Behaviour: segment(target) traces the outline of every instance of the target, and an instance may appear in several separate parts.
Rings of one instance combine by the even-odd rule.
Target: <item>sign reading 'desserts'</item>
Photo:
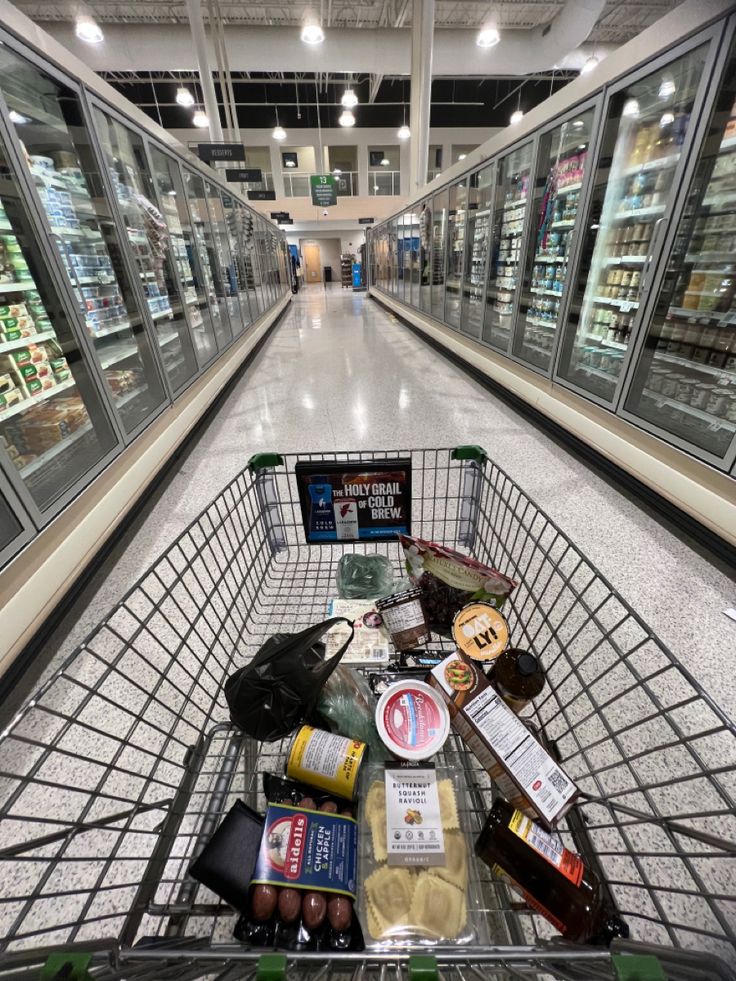
[[[262,170],[258,169],[226,169],[225,173],[227,182],[242,182],[257,183],[262,182]]]
[[[269,213],[272,220],[276,220],[289,219],[291,213],[282,211],[273,211]]]
[[[197,145],[200,159],[204,161],[211,161],[246,160],[246,155],[245,146],[237,143],[201,143]]]
[[[255,201],[253,200],[262,201],[271,201],[276,199],[275,191],[271,190],[248,190],[247,192],[248,200]]]
[[[367,225],[375,223],[375,219],[371,217],[367,217],[365,218],[359,218],[358,221],[359,225]]]
[[[334,176],[330,175],[310,175],[311,199],[313,204],[323,207],[336,205],[336,180]]]
[[[391,459],[382,461],[349,463],[323,462],[297,462],[295,469],[306,539],[309,543],[345,541],[380,541],[395,540],[396,535],[411,527],[411,459]]]

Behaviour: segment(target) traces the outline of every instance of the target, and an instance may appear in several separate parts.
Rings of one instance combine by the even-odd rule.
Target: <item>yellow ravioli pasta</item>
[[[416,930],[424,932],[435,938],[455,939],[466,923],[467,913],[464,893],[449,882],[431,872],[422,872],[418,877],[412,900],[409,916],[409,921]]]
[[[367,921],[368,931],[370,935],[376,939],[381,939],[386,932],[386,927],[380,921],[372,906],[370,904],[366,904]]]
[[[444,831],[445,865],[432,867],[428,871],[437,875],[446,881],[451,883],[464,892],[468,882],[468,872],[467,849],[463,834],[459,831]]]
[[[372,873],[365,881],[365,889],[368,907],[373,912],[376,923],[383,928],[382,933],[386,932],[395,925],[403,926],[407,924],[417,877],[408,869],[383,866]]]
[[[443,779],[438,781],[437,785],[442,825],[444,829],[459,829],[460,826],[456,798],[453,785],[451,779]]]
[[[375,860],[381,862],[386,861],[388,856],[387,849],[387,840],[386,817],[385,812],[381,814],[377,813],[370,818],[370,825],[374,856]]]
[[[366,798],[364,811],[367,818],[371,818],[374,813],[381,813],[385,815],[386,804],[385,785],[384,781],[374,781],[369,788]]]

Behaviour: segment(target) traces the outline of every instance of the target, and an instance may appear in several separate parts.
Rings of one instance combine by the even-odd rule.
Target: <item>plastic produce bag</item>
[[[327,681],[323,689],[317,706],[319,714],[328,722],[331,730],[341,735],[364,742],[368,745],[370,759],[374,762],[391,758],[379,736],[375,723],[376,699],[366,678],[359,672],[345,665],[339,665]]]
[[[338,616],[308,628],[296,634],[278,634],[271,637],[260,649],[252,661],[229,676],[225,684],[225,693],[233,724],[251,736],[260,740],[271,741],[282,738],[308,719],[314,711],[323,687],[336,667],[353,638],[352,623]],[[348,623],[349,637],[331,658],[325,660],[325,645],[321,638],[332,627],[340,623]]]
[[[338,563],[336,581],[339,598],[348,599],[370,599],[388,595],[394,591],[394,575],[391,562],[386,556],[379,554],[366,555],[355,553],[349,553],[342,556]]]

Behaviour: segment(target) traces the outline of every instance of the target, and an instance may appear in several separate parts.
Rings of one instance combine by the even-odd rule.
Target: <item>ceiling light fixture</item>
[[[397,132],[397,138],[404,140],[410,138],[411,134],[409,127],[404,123]]]
[[[86,15],[81,15],[77,17],[75,25],[75,33],[78,38],[86,43],[95,44],[101,43],[104,39],[104,35],[99,25],[90,17]]]
[[[292,168],[296,167],[296,162],[292,159],[287,159],[285,162],[285,166],[288,168]]]
[[[338,176],[342,174],[342,169],[335,167],[332,172],[333,174]]]
[[[276,117],[276,125],[272,133],[272,139],[280,142],[287,138],[287,134],[283,127],[279,123],[278,109],[279,108],[275,107]]]
[[[467,154],[463,153],[458,155],[458,160],[461,161],[465,159],[466,159]]]
[[[492,27],[481,28],[477,36],[476,45],[482,48],[492,48],[500,42],[500,35],[497,29]]]
[[[580,70],[580,74],[587,74],[594,70],[599,63],[599,58],[594,55],[587,58],[583,64]]]
[[[324,41],[325,35],[321,25],[314,23],[308,23],[303,26],[301,32],[301,38],[302,42],[312,45],[320,44]]]
[[[347,88],[341,98],[341,105],[347,109],[351,109],[358,105],[359,99],[352,88]]]
[[[379,185],[375,183],[373,188],[376,193],[379,191]]]
[[[520,109],[516,109],[512,114],[510,118],[510,124],[515,125],[521,122],[524,117],[524,112]]]
[[[194,112],[192,119],[193,125],[198,128],[207,128],[209,125],[209,118],[203,110],[199,109]]]
[[[381,159],[380,164],[380,165],[385,167],[390,166],[390,160],[386,157],[385,157]]]
[[[176,94],[176,101],[180,106],[187,107],[193,106],[195,101],[193,94],[185,87],[178,87]]]
[[[20,125],[29,123],[31,121],[30,118],[19,113],[12,108],[9,112],[9,117],[11,121],[15,124]]]
[[[350,127],[354,126],[356,121],[353,113],[349,109],[345,109],[341,114],[338,120],[340,126],[346,127]]]

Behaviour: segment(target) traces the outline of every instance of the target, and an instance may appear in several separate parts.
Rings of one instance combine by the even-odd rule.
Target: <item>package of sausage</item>
[[[346,801],[297,782],[265,775],[264,786],[268,803],[258,856],[253,870],[247,906],[235,929],[235,937],[252,945],[293,950],[364,950],[363,935],[355,912],[358,830],[352,807]]]

